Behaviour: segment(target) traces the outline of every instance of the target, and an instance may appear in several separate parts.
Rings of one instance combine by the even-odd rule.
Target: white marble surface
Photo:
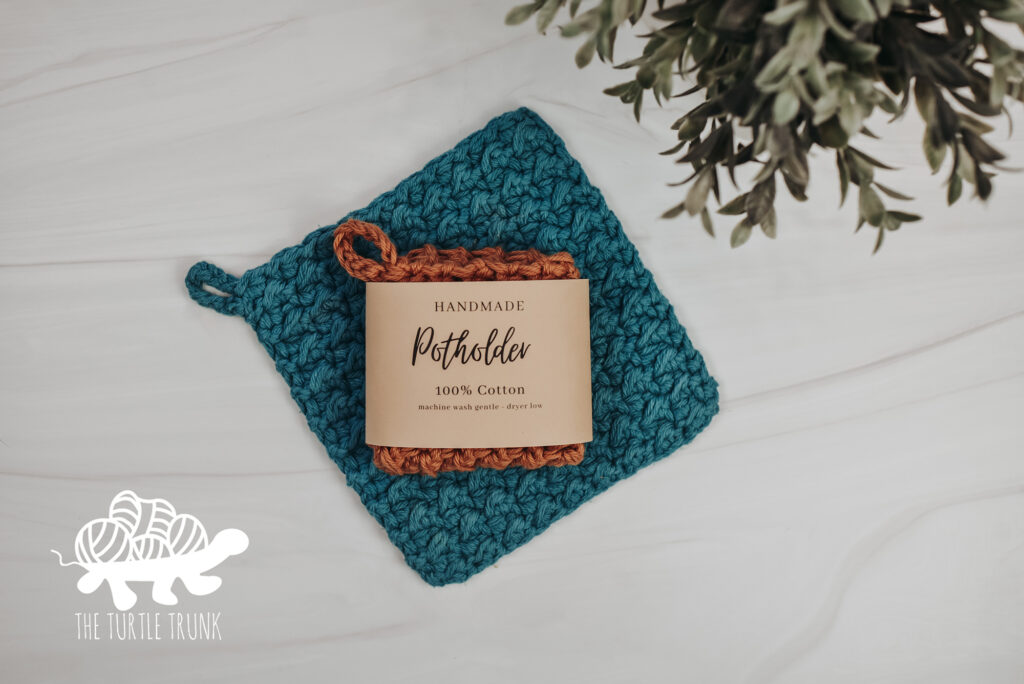
[[[992,201],[944,208],[942,189],[923,164],[913,119],[885,128],[886,141],[866,146],[901,166],[889,183],[913,195],[927,222],[905,227],[873,258],[871,234],[852,235],[853,207],[839,210],[830,160],[815,157],[810,203],[780,202],[779,240],[756,236],[740,251],[706,237],[694,221],[656,218],[680,193],[664,185],[683,171],[655,153],[671,144],[667,125],[688,103],[650,110],[638,126],[625,106],[599,92],[622,76],[598,63],[579,73],[571,62],[574,43],[501,24],[510,2],[95,1],[0,3],[0,653],[6,682],[344,681],[361,682],[837,682],[1004,683],[1024,681],[1024,275],[1020,201],[1024,175],[1002,175]],[[617,213],[721,384],[722,413],[692,445],[610,490],[465,585],[431,589],[408,569],[315,440],[248,326],[194,305],[181,286],[188,265],[204,257],[238,273],[382,192],[495,115],[522,104],[537,110],[561,135]],[[58,567],[49,548],[70,549],[75,531],[123,488],[170,499],[214,528],[241,526],[254,541],[248,552],[224,565],[225,586],[213,596],[184,600],[181,610],[220,611],[221,642],[77,640],[75,612],[111,610],[109,595],[76,592],[77,570]],[[997,142],[1024,167],[1024,136],[1006,140],[1004,122]],[[622,38],[619,55],[634,52],[638,42]]]

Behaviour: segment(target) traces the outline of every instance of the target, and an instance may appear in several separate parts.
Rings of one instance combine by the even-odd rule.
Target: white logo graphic
[[[214,568],[230,556],[240,554],[248,548],[249,538],[239,529],[223,529],[210,541],[201,522],[191,515],[177,513],[174,507],[164,499],[142,499],[132,491],[126,490],[117,494],[111,502],[108,517],[94,519],[80,528],[75,541],[76,561],[65,563],[59,552],[53,549],[62,567],[77,565],[88,571],[77,582],[77,589],[84,594],[93,594],[105,580],[109,584],[115,608],[123,612],[135,606],[137,596],[126,584],[132,581],[152,582],[152,597],[155,602],[167,606],[176,605],[178,600],[172,590],[175,580],[179,578],[190,593],[199,596],[211,594],[221,586],[221,578],[201,574]]]

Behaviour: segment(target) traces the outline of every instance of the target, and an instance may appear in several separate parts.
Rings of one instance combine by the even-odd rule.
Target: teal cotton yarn
[[[461,582],[490,565],[602,491],[692,440],[718,412],[718,387],[618,221],[557,134],[537,114],[525,107],[500,115],[363,208],[309,234],[301,244],[283,249],[267,262],[235,277],[204,261],[194,265],[186,277],[187,290],[197,302],[222,313],[241,316],[253,327],[313,430],[367,508],[415,571],[432,586]],[[580,466],[442,473],[438,476],[385,474],[372,464],[372,451],[364,442],[364,283],[346,274],[331,248],[334,227],[351,217],[378,224],[403,252],[430,242],[440,248],[500,246],[516,250],[534,247],[548,253],[567,250],[590,285],[593,418],[593,439]]]

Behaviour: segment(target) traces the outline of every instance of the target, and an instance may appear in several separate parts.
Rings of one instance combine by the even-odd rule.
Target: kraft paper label
[[[592,419],[588,280],[366,283],[366,442],[371,445],[425,448],[477,448],[574,444],[592,441]]]

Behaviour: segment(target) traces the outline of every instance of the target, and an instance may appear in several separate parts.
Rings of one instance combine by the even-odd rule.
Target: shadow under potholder
[[[595,495],[692,440],[718,412],[717,385],[616,218],[557,134],[534,112],[524,107],[498,116],[366,206],[310,233],[301,244],[283,249],[267,262],[236,277],[207,262],[196,263],[186,276],[187,291],[198,304],[247,320],[272,358],[312,429],[368,509],[421,578],[434,586],[464,581],[527,541]],[[364,283],[346,274],[333,251],[333,228],[350,217],[380,225],[402,252],[431,242],[439,247],[477,249],[489,246],[571,253],[583,277],[590,280],[593,439],[580,466],[492,469],[424,475],[388,475],[374,466],[372,450],[364,443]]]

